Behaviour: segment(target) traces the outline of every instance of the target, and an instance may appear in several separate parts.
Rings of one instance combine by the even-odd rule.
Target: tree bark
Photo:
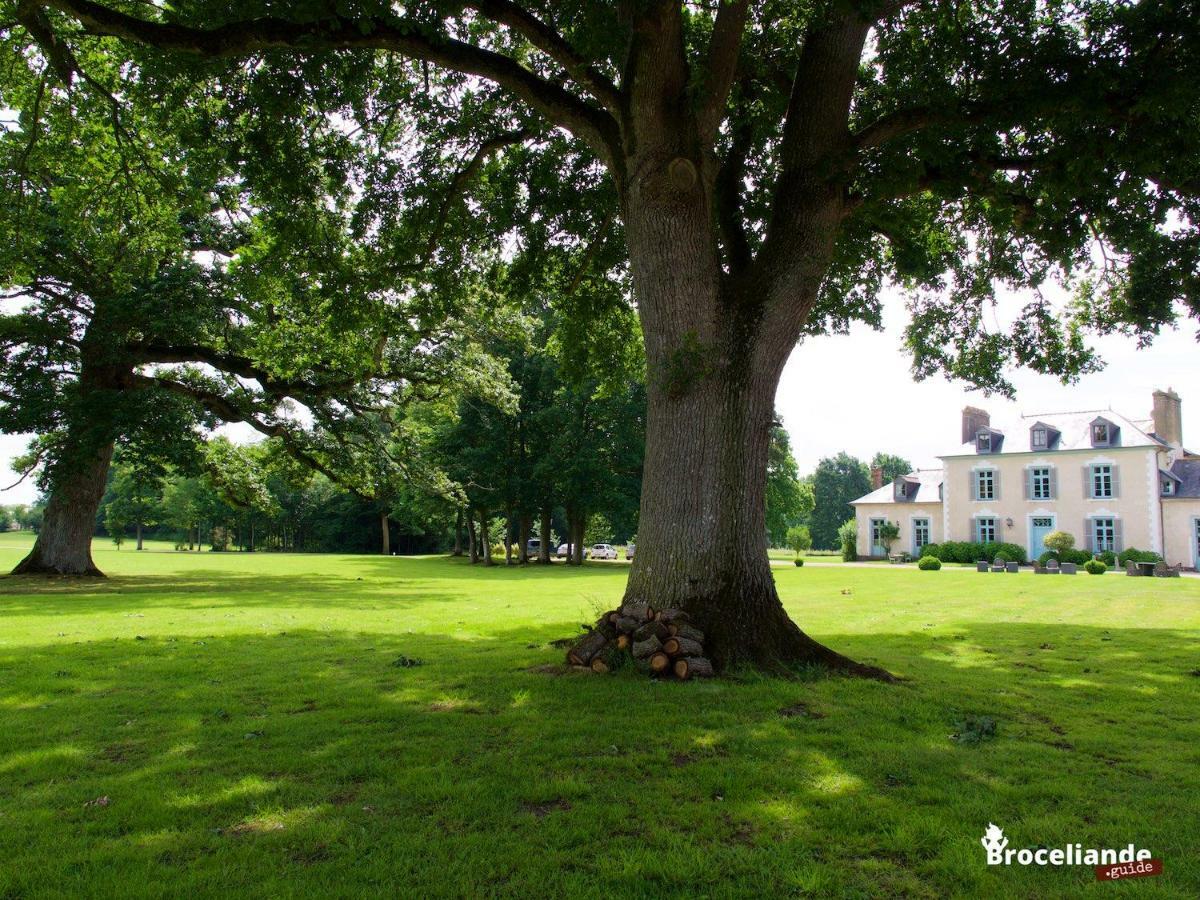
[[[462,540],[463,518],[463,513],[460,507],[456,512],[456,517],[454,529],[454,540],[451,555],[455,557],[460,557],[463,555]]]
[[[104,576],[92,561],[91,548],[97,512],[104,493],[107,475],[114,448],[110,442],[78,459],[67,456],[59,467],[44,515],[43,522],[33,549],[13,570],[14,575],[51,575]]]
[[[545,506],[541,510],[540,532],[539,563],[547,565],[551,563],[552,556],[551,539],[551,520],[552,514],[549,506]]]
[[[884,680],[890,677],[882,670],[857,663],[811,639],[789,619],[777,595],[764,543],[767,456],[777,382],[827,266],[832,239],[796,247],[813,274],[796,289],[789,316],[776,313],[756,285],[739,284],[721,272],[702,163],[688,160],[685,142],[645,141],[642,156],[628,164],[633,175],[622,193],[628,246],[647,355],[647,430],[637,552],[627,585],[626,601],[647,601],[654,609],[679,608],[706,634],[705,652],[718,669],[744,664],[775,671],[806,662]]]
[[[380,517],[381,539],[381,551],[382,555],[389,556],[391,552],[389,514],[385,511],[380,511]]]
[[[466,524],[468,535],[469,559],[471,564],[476,564],[479,560],[478,543],[473,513],[468,511],[466,518]]]
[[[139,551],[143,550],[143,523],[139,520],[136,524],[136,550]]]
[[[481,510],[479,516],[479,532],[480,552],[482,560],[484,566],[489,567],[493,565],[492,550],[487,518],[488,512],[485,510]]]

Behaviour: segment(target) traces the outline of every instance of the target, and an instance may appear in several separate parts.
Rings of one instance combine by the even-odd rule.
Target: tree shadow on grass
[[[47,646],[0,653],[0,844],[8,854],[0,895],[122,884],[171,884],[171,892],[490,894],[770,894],[804,892],[831,895],[1061,894],[1084,891],[1091,870],[988,870],[978,841],[989,820],[1006,827],[1015,847],[1140,843],[1168,860],[1167,874],[1152,887],[1182,897],[1200,891],[1194,811],[1200,691],[1194,633],[1130,628],[996,624],[966,625],[948,634],[821,635],[856,657],[870,656],[911,679],[900,687],[835,677],[802,683],[750,677],[684,684],[651,682],[627,671],[612,677],[543,673],[563,655],[549,644],[563,629],[550,624],[467,640],[445,635],[296,631],[273,635],[179,636]],[[966,716],[989,716],[999,725],[997,737],[973,746],[952,737]]]

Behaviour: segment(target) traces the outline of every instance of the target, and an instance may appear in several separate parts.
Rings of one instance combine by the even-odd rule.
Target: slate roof
[[[1179,498],[1200,498],[1200,457],[1180,458],[1172,466],[1169,473],[1178,479],[1175,492],[1173,496]]]
[[[1092,447],[1090,425],[1099,417],[1120,428],[1118,447],[1164,447],[1163,443],[1143,430],[1149,423],[1142,420],[1134,420],[1112,410],[1091,410],[1065,413],[1043,413],[1021,416],[1016,422],[991,428],[1004,433],[1005,438],[999,450],[987,455],[998,455],[1047,451],[1032,449],[1030,439],[1030,431],[1035,424],[1044,424],[1059,432],[1059,439],[1047,452],[1086,449],[1102,450],[1106,447]],[[973,443],[964,443],[960,451],[945,456],[976,455]]]
[[[853,501],[850,505],[865,504],[896,503],[901,506],[913,503],[934,503],[941,502],[939,487],[943,480],[943,471],[939,469],[917,470],[903,477],[919,482],[917,494],[911,499],[896,502],[893,482],[888,482],[878,489]]]

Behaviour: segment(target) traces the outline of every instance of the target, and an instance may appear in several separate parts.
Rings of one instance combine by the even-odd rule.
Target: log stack
[[[686,612],[676,609],[655,610],[645,603],[630,600],[615,610],[607,611],[567,653],[567,664],[603,674],[612,672],[630,662],[652,677],[685,680],[713,675],[713,664],[704,656],[704,633],[690,623]]]

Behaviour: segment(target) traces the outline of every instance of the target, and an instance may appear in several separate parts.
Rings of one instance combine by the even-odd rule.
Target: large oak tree
[[[740,0],[681,3],[677,0],[468,0],[398,4],[376,2],[221,3],[185,0],[160,7],[109,0],[21,0],[16,11],[47,52],[112,36],[132,58],[223,81],[287,73],[290,89],[309,95],[368,70],[429,129],[456,133],[484,153],[543,129],[524,149],[544,153],[583,204],[597,197],[586,160],[603,168],[623,232],[648,363],[648,431],[638,552],[627,596],[687,608],[711,636],[706,644],[720,664],[810,661],[879,676],[808,638],[783,612],[764,552],[764,479],[776,384],[798,338],[878,318],[877,293],[886,276],[912,290],[911,347],[919,376],[942,370],[989,388],[1009,389],[1003,371],[1012,362],[1071,377],[1095,364],[1084,339],[1088,331],[1125,330],[1145,338],[1176,316],[1179,303],[1197,312],[1200,14],[1194,2],[855,0]],[[1037,294],[1010,330],[988,329],[988,306],[997,282],[1026,287],[1066,274],[1078,278],[1079,303],[1064,311]],[[530,201],[553,192],[544,182],[529,190]],[[372,122],[390,114],[367,104]],[[457,97],[461,108],[428,97]]]

